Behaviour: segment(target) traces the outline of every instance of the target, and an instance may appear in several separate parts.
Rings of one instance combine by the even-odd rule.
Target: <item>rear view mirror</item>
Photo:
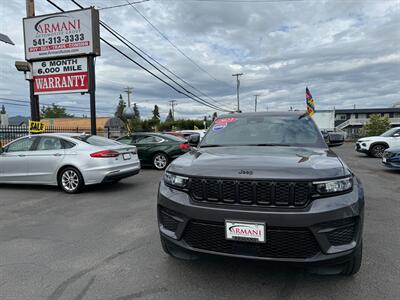
[[[197,147],[200,142],[200,135],[198,134],[193,134],[189,136],[188,141],[189,145],[193,147]]]

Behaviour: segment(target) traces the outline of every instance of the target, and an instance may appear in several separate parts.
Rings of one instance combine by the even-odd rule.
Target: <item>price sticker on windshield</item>
[[[221,119],[216,119],[212,128],[213,131],[215,132],[219,132],[226,128],[229,123],[232,123],[237,121],[237,118],[219,118]]]

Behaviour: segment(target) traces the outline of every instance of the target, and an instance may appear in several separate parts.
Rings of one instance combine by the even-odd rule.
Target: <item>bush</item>
[[[373,114],[375,115],[371,115],[368,121],[363,127],[363,132],[368,136],[376,136],[380,135],[389,129],[390,129],[390,121],[388,117],[383,117],[377,114]]]

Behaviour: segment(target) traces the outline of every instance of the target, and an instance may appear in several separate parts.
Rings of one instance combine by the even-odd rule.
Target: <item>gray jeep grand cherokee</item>
[[[166,171],[159,188],[158,201],[158,222],[163,249],[172,256],[182,258],[196,257],[196,253],[214,254],[227,256],[296,263],[338,265],[342,267],[342,274],[355,274],[360,268],[362,257],[362,239],[364,200],[362,184],[343,161],[327,147],[321,134],[310,116],[296,112],[250,113],[224,115],[216,120],[199,145],[197,136],[190,137],[190,142],[198,147],[173,161]]]

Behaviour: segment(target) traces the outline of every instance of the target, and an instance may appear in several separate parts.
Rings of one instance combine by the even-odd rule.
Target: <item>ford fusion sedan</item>
[[[135,147],[126,145],[101,137],[90,135],[68,134],[42,134],[18,139],[1,148],[0,159],[0,183],[17,184],[30,184],[57,185],[68,193],[76,193],[82,190],[83,186],[115,181],[137,174],[140,170],[140,164]]]
[[[385,149],[392,147],[400,147],[400,127],[390,129],[379,136],[375,136],[367,137],[359,139],[356,143],[356,151],[359,152],[364,153],[370,156],[378,158],[382,158]]]
[[[249,113],[224,115],[216,120],[200,143],[197,137],[190,138],[189,142],[196,147],[170,164],[159,186],[158,203],[158,221],[162,247],[166,253],[178,258],[193,258],[202,253],[224,256],[316,265],[337,265],[344,275],[356,274],[360,268],[362,259],[362,240],[364,205],[364,196],[362,184],[349,168],[326,144],[319,130],[310,116],[296,112],[266,113]]]
[[[382,161],[382,162],[385,166],[389,168],[393,168],[400,169],[400,147],[396,147],[398,148],[390,148],[385,150],[383,154]]]
[[[150,165],[159,170],[164,170],[172,160],[189,151],[190,147],[186,140],[180,138],[169,134],[153,133],[134,133],[130,136],[126,136],[118,139],[119,142],[130,145],[133,145],[137,147],[139,159],[143,165]]]

